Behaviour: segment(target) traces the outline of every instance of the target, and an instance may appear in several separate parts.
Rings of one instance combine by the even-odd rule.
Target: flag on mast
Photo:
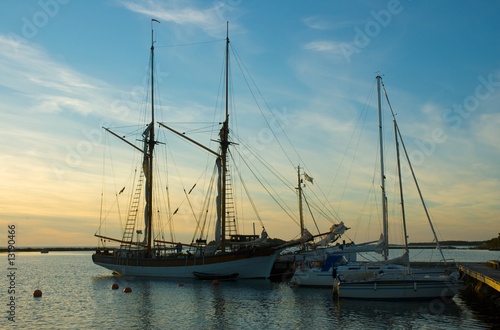
[[[308,175],[304,172],[304,179],[307,181],[312,182],[310,183],[314,184],[313,181],[314,179]]]

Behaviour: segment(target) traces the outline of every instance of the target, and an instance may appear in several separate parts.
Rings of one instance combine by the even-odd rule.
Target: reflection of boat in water
[[[204,273],[198,272],[193,272],[193,275],[197,278],[201,280],[234,280],[238,277],[239,273],[223,274]]]
[[[456,269],[450,274],[438,271],[420,270],[411,269],[410,264],[406,224],[399,152],[399,140],[401,141],[406,158],[431,227],[437,247],[441,254],[443,262],[447,262],[440,248],[439,241],[435,232],[417,181],[393,112],[389,105],[393,119],[395,133],[398,177],[404,235],[404,245],[405,251],[403,255],[395,260],[388,260],[388,227],[387,198],[385,188],[385,182],[382,128],[381,101],[381,77],[377,75],[378,105],[379,119],[381,184],[382,200],[382,211],[383,227],[385,242],[383,266],[373,263],[367,263],[363,265],[352,265],[347,264],[332,268],[332,275],[335,279],[333,286],[334,292],[341,298],[395,300],[406,299],[423,299],[446,298],[455,296],[463,284]],[[381,267],[392,267],[387,269]]]
[[[109,129],[107,131],[141,153],[135,180],[136,187],[130,199],[130,207],[124,230],[122,239],[108,237],[99,233],[94,236],[101,238],[102,245],[109,240],[120,243],[120,248],[114,249],[98,248],[92,258],[94,263],[122,275],[162,277],[194,278],[196,274],[203,276],[212,276],[218,273],[227,278],[237,274],[238,278],[268,278],[275,260],[281,249],[267,242],[267,234],[263,227],[262,235],[238,235],[237,215],[232,192],[232,177],[229,171],[230,148],[234,143],[229,138],[228,81],[229,73],[228,62],[230,38],[226,37],[225,87],[226,93],[225,109],[218,134],[218,150],[213,150],[174,130],[163,123],[155,123],[154,98],[154,39],[151,46],[151,92],[150,96],[151,106],[150,114],[144,114],[152,119],[141,128],[143,145],[139,147]],[[163,238],[163,226],[159,224],[162,214],[160,210],[165,191],[159,188],[162,184],[158,178],[163,174],[158,171],[156,159],[156,146],[161,143],[156,141],[155,132],[157,124],[173,132],[209,153],[215,160],[209,187],[199,215],[192,212],[195,221],[192,225],[195,233],[190,243],[179,243],[173,238],[169,241]],[[144,236],[141,241],[138,236],[143,234],[139,224],[139,208],[144,203]],[[174,227],[170,219],[177,213],[178,208],[175,212],[165,212],[169,220],[168,226]],[[193,210],[189,195],[196,185],[188,192],[184,190],[189,206]],[[206,237],[210,229],[214,231],[214,240],[210,242]],[[169,189],[167,180],[167,197]],[[123,189],[116,196],[123,193]]]

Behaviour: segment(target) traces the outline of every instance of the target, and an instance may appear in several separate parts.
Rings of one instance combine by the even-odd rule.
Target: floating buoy
[[[42,291],[38,289],[34,291],[33,296],[34,297],[38,298],[41,297],[42,297]]]
[[[214,286],[218,286],[219,284],[219,282],[216,278],[214,281],[213,279],[212,285]]]
[[[116,290],[119,289],[119,285],[115,283],[111,285],[113,286],[112,287],[111,286],[112,290]]]
[[[124,294],[125,293],[129,293],[132,292],[132,289],[129,287],[127,287],[123,289]]]
[[[179,284],[177,285],[181,287],[185,285],[183,283],[179,283]]]

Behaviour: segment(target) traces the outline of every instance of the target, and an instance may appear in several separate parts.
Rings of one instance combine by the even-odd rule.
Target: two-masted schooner
[[[137,224],[135,214],[140,213],[135,209],[134,216],[127,219],[122,239],[108,237],[98,232],[95,236],[104,241],[114,241],[120,244],[119,248],[110,249],[100,246],[92,256],[94,263],[121,275],[172,278],[243,278],[268,278],[275,260],[281,249],[273,246],[266,242],[267,234],[264,229],[261,235],[243,235],[226,233],[227,201],[228,150],[231,144],[229,137],[228,82],[229,37],[226,35],[225,90],[226,95],[225,114],[218,136],[218,150],[212,150],[161,123],[155,121],[154,92],[154,34],[152,28],[151,59],[151,105],[150,120],[142,134],[142,144],[140,148],[109,129],[105,130],[125,142],[130,146],[143,154],[142,172],[139,180],[145,191],[144,214],[144,226]],[[156,142],[155,131],[158,126],[167,128],[207,151],[215,158],[217,175],[215,204],[217,217],[214,241],[207,243],[206,237],[201,237],[189,243],[172,242],[156,239],[155,233],[155,212],[153,195],[154,185],[153,168]],[[134,240],[134,233],[141,234],[144,227],[144,240]],[[131,207],[138,206],[137,197],[131,199]]]

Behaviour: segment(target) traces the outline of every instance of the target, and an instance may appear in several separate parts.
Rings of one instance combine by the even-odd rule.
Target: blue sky
[[[230,39],[270,108],[284,117],[284,130],[302,158],[291,158],[295,165],[301,163],[315,180],[315,188],[321,188],[339,216],[351,229],[351,237],[357,241],[379,235],[379,224],[365,234],[361,215],[376,165],[377,135],[376,112],[372,89],[377,72],[382,75],[423,191],[441,239],[482,240],[496,237],[500,229],[500,48],[498,44],[500,3],[493,1],[218,1],[104,1],[42,0],[38,1],[4,1],[0,3],[0,86],[1,190],[0,223],[17,224],[19,245],[95,245],[93,234],[98,227],[102,169],[102,126],[118,126],[132,123],[138,116],[135,110],[147,71],[152,17],[162,22],[155,26],[157,68],[163,120],[182,121],[210,117],[218,87],[227,20],[230,24]],[[409,213],[418,219],[410,225],[410,241],[428,241],[432,239],[425,219],[416,211],[418,199],[409,194]],[[271,237],[294,238],[297,228],[283,221],[273,221],[271,212],[265,225]],[[364,118],[364,131],[356,145],[356,160],[351,160],[350,142],[360,115]],[[271,158],[282,173],[294,180],[293,165]],[[239,134],[259,134],[252,125],[260,124],[245,117]],[[246,115],[259,113],[251,104],[251,96],[243,95],[240,101]],[[270,146],[263,154],[273,155]]]

